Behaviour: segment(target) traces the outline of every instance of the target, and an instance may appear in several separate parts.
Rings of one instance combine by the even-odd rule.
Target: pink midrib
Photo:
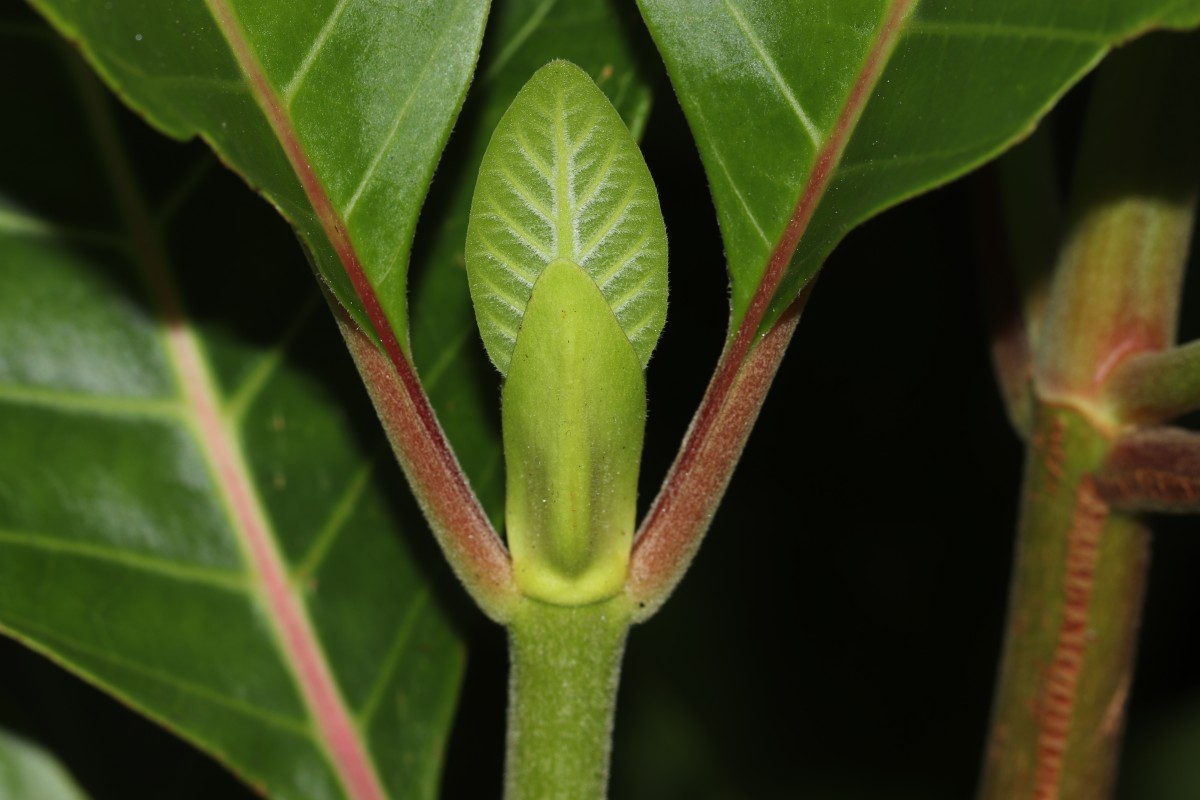
[[[361,738],[345,706],[301,602],[291,586],[286,569],[255,496],[232,430],[224,422],[204,365],[204,359],[193,336],[177,321],[171,321],[167,336],[187,399],[199,426],[203,444],[215,468],[220,488],[231,508],[235,523],[259,580],[262,593],[305,702],[313,716],[317,732],[348,795],[356,800],[385,800],[386,796],[367,756]]]
[[[227,0],[206,0],[241,68],[253,94],[286,155],[328,239],[336,253],[387,356],[409,406],[407,412],[416,424],[407,426],[419,439],[412,446],[427,456],[425,471],[409,478],[422,484],[423,502],[433,525],[448,530],[445,546],[452,549],[452,563],[470,574],[472,584],[487,596],[476,600],[492,600],[510,593],[513,586],[510,557],[469,484],[439,424],[435,413],[367,274],[344,224],[314,169],[275,90],[270,83]]]
[[[286,570],[255,497],[232,432],[224,424],[195,342],[184,330],[174,329],[170,338],[180,365],[185,389],[218,472],[219,479],[261,583],[262,592],[305,703],[312,716],[317,736],[350,800],[387,800],[387,795],[338,688],[301,601],[291,587]],[[277,133],[281,109],[227,0],[207,0],[208,6],[258,98]],[[343,261],[351,258],[361,278],[362,270],[352,249],[347,257],[348,239],[340,223],[330,223],[331,205],[321,190],[313,206],[325,226],[334,225],[337,235],[331,238]],[[294,135],[280,139],[310,199],[315,176]],[[385,318],[374,295],[364,301],[374,325]],[[384,330],[391,336],[389,355],[402,353],[389,327]],[[388,345],[388,335],[380,334]]]
[[[188,327],[184,312],[168,273],[167,259],[156,229],[138,192],[106,107],[107,100],[89,80],[79,80],[86,115],[94,126],[98,145],[113,186],[114,196],[126,225],[151,296],[165,328],[166,346],[186,403],[197,426],[198,442],[214,472],[217,488],[229,507],[234,529],[259,580],[261,595],[312,718],[320,746],[327,752],[334,770],[352,800],[387,800],[339,694],[299,598],[290,589],[287,572],[257,502],[237,440],[236,432],[226,423],[198,341]]]

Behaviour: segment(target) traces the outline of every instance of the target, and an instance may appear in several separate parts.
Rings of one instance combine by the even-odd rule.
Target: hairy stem
[[[1114,408],[1117,415],[1128,421],[1142,423],[1158,423],[1200,409],[1200,341],[1193,342],[1164,350],[1137,354],[1118,364],[1105,386],[1105,402]]]
[[[1149,534],[1142,522],[1127,512],[1162,502],[1185,510],[1194,486],[1189,444],[1175,437],[1130,440],[1132,429],[1182,402],[1189,392],[1184,355],[1163,355],[1174,343],[1179,297],[1195,205],[1198,166],[1194,143],[1200,116],[1194,104],[1180,103],[1200,68],[1193,41],[1181,36],[1164,36],[1129,46],[1111,58],[1097,78],[1076,171],[1069,227],[1033,346],[1034,425],[1029,445],[1006,641],[981,796],[985,800],[1104,800],[1111,795],[1140,619]]]
[[[1006,639],[980,800],[1100,800],[1111,794],[1133,665],[1148,555],[1149,531],[1134,517],[1113,513],[1100,495],[1091,474],[1103,462],[1111,443],[1082,416],[1069,409],[1040,405],[1027,463]]]
[[[579,607],[555,606],[531,600],[523,603],[509,624],[511,665],[507,753],[504,800],[602,800],[606,797],[614,713],[621,661],[631,617],[628,603],[622,597],[602,603]]]
[[[715,513],[781,363],[813,285],[809,285],[739,364],[728,349],[721,359],[665,483],[640,528],[631,558],[627,588],[631,599],[639,605],[638,620],[644,620],[661,607],[690,564]]]
[[[505,622],[511,609],[519,598],[508,554],[466,484],[433,416],[422,414],[416,399],[398,377],[393,364],[327,291],[327,296],[340,330],[367,388],[395,454],[450,565],[481,609],[496,621]],[[436,427],[437,437],[427,437],[428,425]]]

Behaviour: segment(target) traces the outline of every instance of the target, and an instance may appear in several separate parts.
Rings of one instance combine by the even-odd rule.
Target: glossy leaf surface
[[[15,23],[3,32],[4,97],[23,124],[3,128],[4,150],[24,157],[0,162],[0,514],[0,630],[61,663],[204,748],[270,797],[293,800],[434,797],[463,660],[461,647],[402,533],[425,535],[340,340],[298,255],[272,213],[195,148],[168,147],[136,120],[114,117],[115,103],[75,58],[41,27]]]
[[[480,168],[467,235],[466,264],[481,334],[493,363],[506,375],[533,285],[549,262],[562,258],[580,267],[597,285],[643,364],[647,363],[666,318],[666,233],[654,185],[636,144],[613,107],[584,71],[566,61],[555,61],[539,70],[522,89],[496,128]]]
[[[33,800],[86,800],[86,796],[54,756],[32,742],[0,729],[0,797]]]
[[[628,33],[642,27],[635,9],[618,0],[573,0],[569,3],[540,0],[513,0],[496,4],[490,15],[479,67],[462,113],[464,123],[457,126],[435,180],[413,254],[412,319],[413,354],[427,392],[473,486],[497,527],[502,519],[504,484],[497,416],[498,394],[481,348],[466,281],[464,247],[469,210],[481,160],[495,126],[521,87],[536,70],[555,58],[566,58],[584,69],[606,95],[636,138],[640,137],[651,104],[647,78],[639,69],[638,55]]]
[[[297,230],[318,269],[343,304],[365,325],[365,311],[347,276],[347,260],[359,262],[399,340],[407,345],[406,282],[409,252],[421,202],[474,68],[487,10],[487,0],[393,4],[356,0],[325,0],[297,4],[283,1],[211,0],[204,2],[93,2],[89,0],[33,0],[36,6],[70,39],[79,42],[87,58],[124,99],[164,132],[180,139],[201,136],[230,165],[270,199]]]
[[[733,291],[733,322],[740,323],[764,279],[779,285],[768,320],[788,305],[850,228],[901,200],[945,182],[994,157],[1026,134],[1066,89],[1096,64],[1112,45],[1156,25],[1187,27],[1200,23],[1200,2],[1193,0],[1079,0],[939,3],[914,0],[861,0],[813,3],[742,0],[640,0],[640,5],[692,128],[709,178],[725,244]],[[774,255],[778,276],[767,274]]]

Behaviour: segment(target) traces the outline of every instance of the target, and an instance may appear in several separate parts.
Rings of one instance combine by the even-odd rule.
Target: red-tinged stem
[[[1113,369],[1104,385],[1102,403],[1113,410],[1113,415],[1136,424],[1155,424],[1181,416],[1200,408],[1200,341],[1192,342],[1163,350],[1142,352],[1125,359]]]
[[[472,592],[483,610],[499,622],[507,621],[517,597],[510,558],[491,529],[479,525],[475,517],[477,507],[461,502],[454,491],[454,476],[447,473],[447,465],[435,443],[420,434],[421,417],[412,408],[413,396],[394,380],[393,366],[367,334],[358,327],[336,300],[331,298],[330,303],[341,331],[374,403],[397,457],[413,485],[414,493],[458,576]]]
[[[1149,532],[1137,518],[1112,512],[1092,475],[1105,458],[1111,442],[1082,415],[1066,408],[1040,405],[1027,463],[1006,640],[980,800],[1103,800],[1112,790],[1134,658],[1148,558]]]
[[[220,400],[207,369],[202,348],[190,328],[171,278],[167,254],[133,177],[99,86],[79,63],[72,60],[86,113],[93,127],[138,264],[166,330],[166,346],[186,404],[197,428],[197,440],[213,470],[217,488],[230,510],[231,521],[257,581],[263,605],[313,721],[314,731],[349,799],[356,800],[383,800],[387,798],[366,746],[338,688],[301,598],[294,592],[285,563],[260,504],[231,419],[222,413]]]
[[[1193,513],[1200,511],[1200,434],[1179,428],[1162,427],[1136,431],[1118,440],[1095,478],[1098,493],[1112,508],[1128,512]]]
[[[1149,502],[1185,503],[1198,486],[1188,479],[1190,448],[1137,432],[1117,445],[1112,441],[1136,428],[1139,404],[1169,398],[1171,386],[1144,394],[1124,380],[1124,391],[1108,391],[1129,362],[1166,368],[1157,352],[1171,345],[1195,195],[1197,106],[1177,101],[1193,86],[1198,66],[1193,41],[1162,37],[1125,48],[1109,60],[1097,79],[1076,174],[1070,235],[1054,274],[1034,354],[1035,425],[1029,448],[1006,639],[981,796],[985,800],[1103,800],[1111,796],[1140,618],[1150,534],[1140,519],[1123,512]]]
[[[658,609],[682,577],[695,554],[727,486],[798,323],[811,288],[811,283],[760,341],[743,364],[735,365],[727,353],[720,363],[675,462],[636,539],[626,589],[638,606],[637,619],[645,619]]]
[[[1200,105],[1178,101],[1192,90],[1200,72],[1194,41],[1176,34],[1133,45],[1113,55],[1098,74],[1084,131],[1073,191],[1070,230],[1048,298],[1034,366],[1039,393],[1044,399],[1090,407],[1094,417],[1124,423],[1140,420],[1122,418],[1122,409],[1106,406],[1105,385],[1124,361],[1174,344],[1179,303],[1195,211],[1200,159],[1195,143],[1200,130]]]
[[[386,356],[377,358],[364,352],[362,344],[378,349],[372,340],[355,326],[348,330],[344,320],[338,320],[363,375],[413,490],[427,514],[449,561],[477,602],[493,617],[500,615],[508,597],[515,592],[508,555],[467,480],[443,432],[416,373],[371,284],[344,225],[313,168],[275,88],[270,83],[228,0],[205,0],[244,73],[252,93],[281,144],[327,236],[342,263]]]
[[[836,122],[819,151],[807,181],[782,236],[769,257],[765,272],[746,312],[725,349],[673,465],[635,540],[628,585],[630,594],[644,608],[638,617],[644,619],[658,608],[683,575],[711,521],[793,333],[812,285],[808,286],[767,331],[759,332],[799,243],[833,177],[844,150],[903,29],[903,23],[916,4],[914,0],[896,0],[890,6]]]

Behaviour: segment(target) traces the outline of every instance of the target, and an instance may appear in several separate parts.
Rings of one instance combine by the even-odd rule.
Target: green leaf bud
[[[664,325],[666,309],[666,236],[655,187],[635,142],[608,100],[581,69],[560,60],[540,69],[520,92],[499,123],[482,162],[469,222],[466,249],[468,277],[479,326],[489,356],[506,377],[502,395],[503,438],[507,473],[507,537],[517,583],[526,596],[561,605],[584,605],[611,598],[624,588],[635,523],[637,482],[645,420],[644,369]]]

